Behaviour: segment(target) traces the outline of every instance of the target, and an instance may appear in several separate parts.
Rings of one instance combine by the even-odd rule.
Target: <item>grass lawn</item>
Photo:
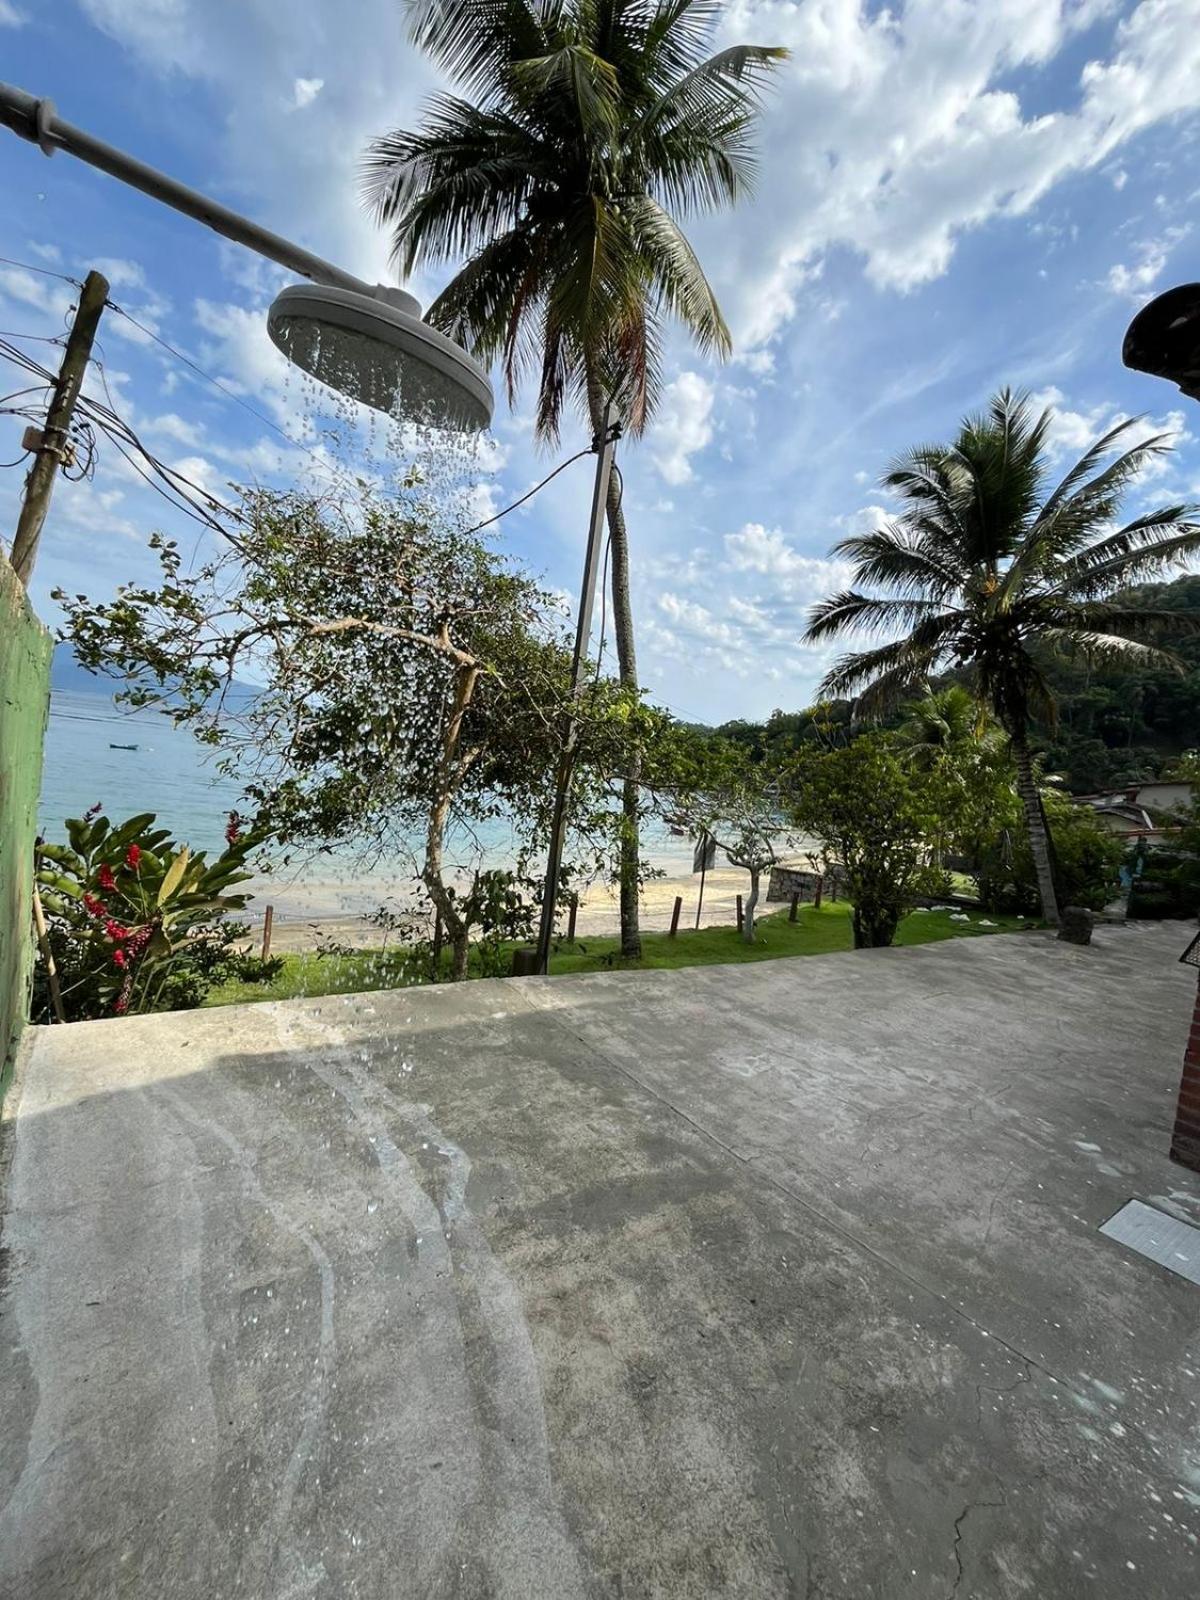
[[[570,944],[561,940],[551,958],[551,975],[619,968],[670,968],[763,960],[852,950],[853,945],[849,905],[831,901],[818,910],[811,905],[800,906],[797,923],[789,923],[786,910],[758,920],[755,944],[747,945],[732,926],[682,931],[673,940],[665,933],[643,934],[643,956],[639,962],[622,960],[617,937],[583,937]],[[412,980],[406,971],[406,951],[401,947],[391,950],[364,950],[345,955],[286,954],[283,969],[273,981],[263,984],[230,983],[212,991],[206,1003],[212,1005],[358,992],[407,986]],[[955,922],[948,911],[917,911],[900,923],[896,944],[911,945],[1026,929],[1030,922],[998,915],[985,919],[995,926],[982,927],[980,914],[971,912],[969,922]]]

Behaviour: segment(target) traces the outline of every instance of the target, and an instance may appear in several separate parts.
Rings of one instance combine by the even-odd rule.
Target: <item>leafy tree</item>
[[[948,845],[965,842],[983,826],[983,816],[991,806],[997,780],[1010,788],[1013,776],[1011,762],[997,750],[1002,737],[974,696],[958,684],[946,684],[936,688],[927,684],[924,695],[902,706],[903,719],[892,734],[892,744],[906,766],[923,775],[934,803],[936,821],[932,838],[932,865],[941,868]]]
[[[1091,810],[1060,793],[1043,790],[1042,801],[1053,842],[1056,883],[1066,903],[1100,911],[1118,894],[1120,865],[1126,849],[1123,840],[1105,830]],[[987,910],[1037,916],[1040,900],[1036,870],[1019,802],[1010,786],[996,796],[986,826],[973,843],[974,872],[981,901]]]
[[[694,836],[711,836],[730,864],[748,872],[751,888],[743,908],[742,936],[746,943],[754,943],[757,906],[761,895],[761,877],[775,865],[779,851],[791,832],[780,810],[778,790],[767,771],[741,746],[722,737],[676,729],[673,744],[674,771],[670,787],[670,813],[673,820],[683,823]],[[662,764],[665,750],[659,747],[656,764]]]
[[[453,976],[466,977],[471,929],[495,920],[498,890],[492,871],[483,872],[473,830],[495,817],[514,819],[531,849],[547,816],[568,696],[570,660],[553,600],[482,541],[444,522],[416,484],[405,494],[387,497],[362,486],[352,495],[244,490],[232,546],[188,575],[174,543],[155,536],[162,572],[160,585],[124,587],[110,603],[59,594],[76,654],[84,665],[131,679],[126,698],[140,704],[168,696],[171,714],[218,748],[258,809],[259,824],[287,846],[354,844],[367,858],[409,853],[417,837],[416,872],[453,946]],[[629,717],[618,715],[622,693],[601,679],[582,706],[582,764],[604,753],[616,772]],[[264,683],[249,699],[231,692],[238,672]]]
[[[895,463],[882,482],[904,507],[897,518],[866,534],[841,541],[835,552],[853,563],[858,584],[880,586],[881,594],[851,588],[814,607],[806,637],[812,643],[857,630],[899,636],[840,658],[822,685],[830,694],[858,694],[864,711],[894,703],[940,669],[957,667],[1009,736],[1045,918],[1059,920],[1049,843],[1033,771],[1030,733],[1035,715],[1052,724],[1056,710],[1044,660],[1056,654],[1090,661],[1169,665],[1174,658],[1142,640],[1181,618],[1176,614],[1130,605],[1120,591],[1200,548],[1194,507],[1180,504],[1159,508],[1114,529],[1123,493],[1147,463],[1169,449],[1164,435],[1129,445],[1132,422],[1121,422],[1098,440],[1049,492],[1048,411],[1035,416],[1026,398],[1003,390],[984,413],[965,420],[953,444],[919,447]]]
[[[50,1021],[54,1014],[54,980],[66,1021],[199,1006],[209,988],[235,975],[245,980],[271,977],[281,963],[262,963],[241,954],[236,944],[249,930],[229,916],[244,909],[249,897],[236,889],[253,875],[246,869],[248,852],[259,842],[253,833],[240,833],[233,817],[227,831],[227,848],[210,864],[205,854],[174,843],[149,812],[113,826],[98,806],[84,817],[66,821],[68,844],[40,843],[37,878],[55,977],[52,981],[44,955],[35,974],[33,1018]]]
[[[881,735],[863,735],[845,748],[823,751],[808,749],[798,754],[785,773],[783,796],[795,826],[823,841],[827,867],[835,862],[841,867],[852,906],[855,948],[891,945],[900,919],[911,909],[915,896],[941,884],[942,878],[927,867],[928,840],[935,818],[929,794],[919,775],[905,768]]]
[[[677,219],[734,204],[754,174],[751,141],[759,88],[783,49],[743,45],[707,54],[720,8],[713,0],[566,0],[548,7],[526,0],[409,0],[412,37],[462,89],[433,98],[418,129],[388,133],[374,142],[367,161],[366,192],[403,268],[467,259],[427,312],[429,321],[489,361],[501,359],[511,399],[528,371],[536,372],[538,435],[556,439],[564,406],[575,400],[597,434],[608,397],[632,433],[642,432],[659,398],[664,320],[677,318],[705,354],[727,355],[731,339],[715,297]],[[621,681],[634,695],[638,680],[630,597],[628,540],[617,474],[608,498],[614,624]],[[638,768],[635,749],[626,770],[620,880],[622,952],[638,956]]]

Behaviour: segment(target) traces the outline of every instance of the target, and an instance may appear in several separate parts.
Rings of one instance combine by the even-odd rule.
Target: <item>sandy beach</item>
[[[379,946],[395,938],[366,919],[364,913],[381,898],[377,887],[367,905],[351,910],[330,910],[330,894],[340,891],[345,899],[364,898],[363,886],[347,885],[264,882],[255,887],[256,896],[245,916],[255,930],[255,943],[260,939],[265,905],[275,905],[271,944],[272,953],[317,949],[325,940],[362,949]],[[641,925],[644,931],[668,930],[676,896],[683,897],[680,928],[695,927],[701,876],[677,871],[648,883],[643,891]],[[706,874],[700,926],[728,925],[736,920],[736,895],[749,893],[749,878],[746,872],[720,863]],[[615,935],[620,927],[616,888],[597,883],[582,892],[576,920],[576,935]],[[566,932],[565,913],[559,927]]]

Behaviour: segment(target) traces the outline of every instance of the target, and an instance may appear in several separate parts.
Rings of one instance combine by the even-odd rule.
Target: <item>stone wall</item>
[[[803,901],[812,902],[815,897],[816,886],[821,875],[809,869],[792,866],[778,865],[772,869],[766,898],[768,902],[773,901],[790,901],[794,893],[799,893]],[[844,875],[839,867],[835,866],[824,874],[823,898],[841,899],[844,888]]]
[[[48,711],[52,638],[31,609],[23,587],[4,555],[0,552],[0,1054],[0,1084],[6,1081],[28,1008],[33,949],[31,910],[33,858],[42,765],[42,749]]]

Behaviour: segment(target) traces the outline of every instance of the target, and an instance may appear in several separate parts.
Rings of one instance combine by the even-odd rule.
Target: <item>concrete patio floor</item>
[[[1131,1195],[1200,1223],[1200,1181],[1165,1158],[1196,973],[1176,964],[1186,929],[1102,928],[1088,950],[1033,934],[735,967],[485,983],[108,1022],[34,1033],[10,1100],[6,1281],[0,1306],[0,1594],[30,1600],[126,1597],[382,1600],[621,1600],[1172,1597],[1196,1594],[1200,1569],[1200,1290],[1097,1233]]]

